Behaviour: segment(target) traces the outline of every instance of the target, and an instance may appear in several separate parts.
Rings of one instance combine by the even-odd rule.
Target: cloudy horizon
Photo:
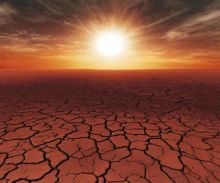
[[[88,54],[87,48],[89,35],[97,29],[97,25],[104,27],[108,24],[115,24],[131,33],[139,55],[138,57],[131,57],[132,61],[128,61],[128,65],[124,65],[125,68],[141,68],[145,69],[150,68],[220,68],[220,1],[216,0],[153,0],[91,0],[34,0],[30,1],[26,0],[0,0],[0,68],[74,68],[97,68],[84,56]]]

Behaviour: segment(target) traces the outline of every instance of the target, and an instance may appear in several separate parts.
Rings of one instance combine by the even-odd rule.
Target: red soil
[[[195,182],[220,183],[220,74],[216,71],[197,71],[172,70],[168,71],[54,71],[0,71],[0,182],[37,182],[46,183],[60,182],[64,183],[74,182],[78,183],[109,182],[127,182],[136,183],[153,182],[158,183],[175,182],[180,183]]]

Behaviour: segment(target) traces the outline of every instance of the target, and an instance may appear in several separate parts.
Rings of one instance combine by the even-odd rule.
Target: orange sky
[[[38,0],[28,1],[2,0],[0,3],[0,69],[176,69],[220,69],[220,2],[217,0],[194,0],[196,1],[182,0],[176,2],[169,0],[160,1],[160,0],[151,1],[143,0],[126,0],[120,1],[112,0],[100,1],[96,0],[84,1],[77,0],[73,1],[67,0],[61,2],[48,0],[49,1]],[[100,57],[93,48],[93,40],[97,33],[103,30],[107,30],[112,27],[123,32],[128,38],[130,42],[130,47],[123,56],[111,59]]]

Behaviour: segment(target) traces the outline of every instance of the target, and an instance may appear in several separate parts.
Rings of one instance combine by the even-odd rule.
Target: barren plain
[[[7,183],[17,182],[22,183],[30,182],[39,183],[95,183],[114,182],[143,183],[147,182],[158,183],[215,183],[220,182],[220,73],[216,71],[169,70],[135,71],[87,71],[58,70],[54,71],[0,71],[0,183]]]

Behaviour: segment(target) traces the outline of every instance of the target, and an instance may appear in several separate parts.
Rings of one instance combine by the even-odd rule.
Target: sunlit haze
[[[120,0],[73,0],[58,1],[48,0],[34,0],[30,1],[22,0],[0,0],[0,69],[121,69],[189,69],[220,68],[220,55],[219,51],[220,47],[220,0],[197,0],[193,1],[185,0],[180,0],[176,1],[170,0]]]

